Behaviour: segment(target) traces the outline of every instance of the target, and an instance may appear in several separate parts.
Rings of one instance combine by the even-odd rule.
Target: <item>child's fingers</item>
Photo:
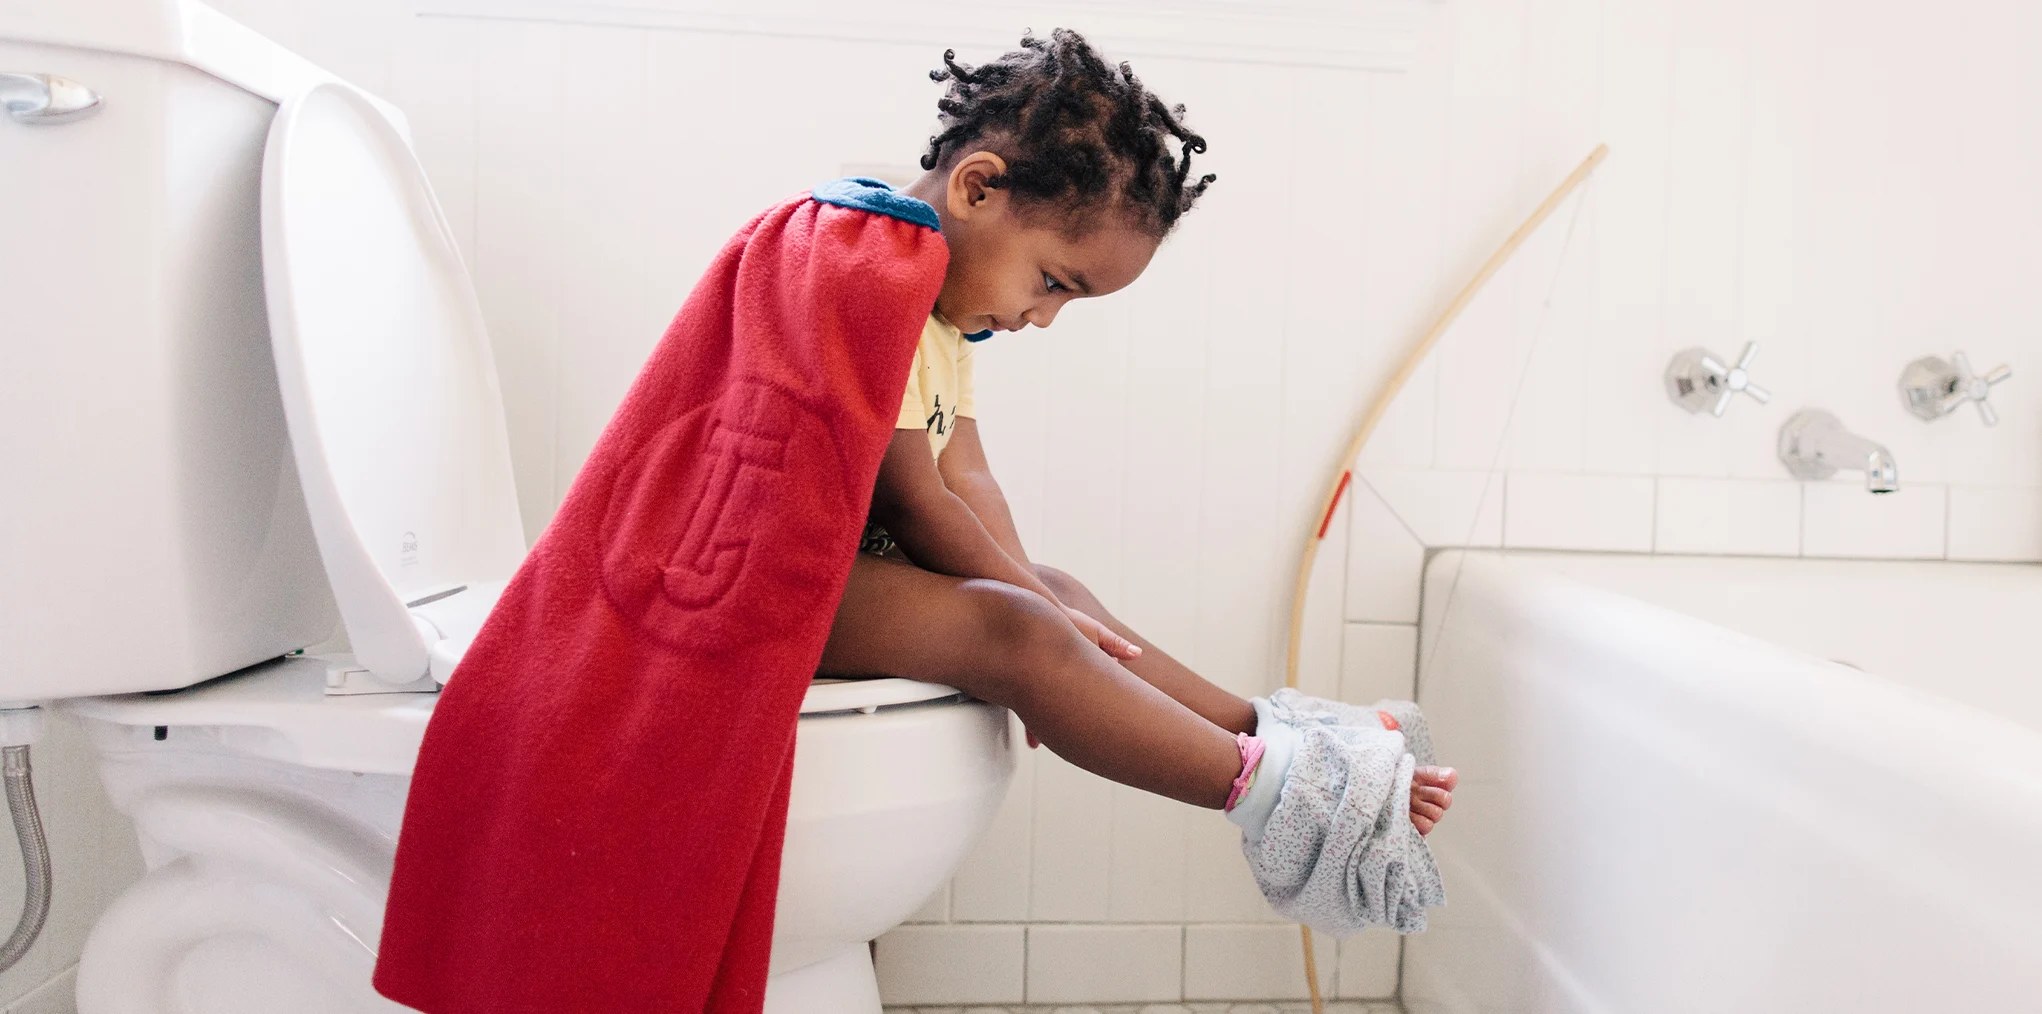
[[[1411,816],[1413,824],[1422,836],[1429,834],[1437,822],[1420,814],[1414,810]]]
[[[1414,818],[1423,817],[1429,821],[1436,822],[1444,816],[1444,808],[1429,802],[1425,802],[1414,799],[1411,805],[1410,810]]]
[[[1458,787],[1458,772],[1450,767],[1420,766],[1414,770],[1414,782],[1418,784],[1436,785],[1450,791]]]
[[[1083,635],[1111,656],[1120,659],[1132,659],[1140,656],[1141,649],[1085,613],[1066,607],[1066,612]]]
[[[1142,653],[1142,649],[1109,629],[1102,626],[1100,643],[1102,648],[1115,658],[1124,659],[1138,658]]]

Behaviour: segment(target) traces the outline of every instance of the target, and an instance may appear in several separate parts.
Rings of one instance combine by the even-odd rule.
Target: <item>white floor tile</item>
[[[1504,543],[1512,548],[1531,548],[1649,552],[1653,545],[1654,480],[1646,477],[1593,476],[1529,473],[1514,473],[1507,478]]]
[[[1018,925],[946,926],[901,926],[878,939],[875,955],[875,966],[882,1000],[890,1004],[947,1004],[1020,1003],[1024,998],[1024,928]]]
[[[1866,490],[1862,477],[1804,484],[1803,554],[1812,557],[1906,558],[1941,558],[1946,552],[1946,489],[1939,485],[1902,484],[1900,491],[1875,495]]]
[[[1281,1000],[1307,998],[1309,993],[1304,979],[1300,929],[1288,923],[1273,925],[1194,925],[1185,927],[1184,994],[1187,1000]],[[1319,933],[1314,939],[1322,993],[1332,993],[1336,959],[1334,939]]]
[[[1102,1003],[1176,1000],[1182,997],[1183,927],[1177,925],[1065,926],[1037,925],[1028,930],[1026,997],[1032,1003]]]
[[[1660,477],[1656,497],[1655,551],[1664,553],[1763,555],[1794,556],[1800,552],[1801,484],[1788,480],[1751,480]]]
[[[1997,561],[2042,561],[2042,490],[1953,486],[1948,493],[1948,554],[1951,559]]]

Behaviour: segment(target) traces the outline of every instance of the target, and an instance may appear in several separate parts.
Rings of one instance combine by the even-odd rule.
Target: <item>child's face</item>
[[[1160,241],[1111,219],[1077,237],[1069,236],[1052,217],[1017,214],[1006,191],[983,186],[983,180],[1006,169],[999,156],[983,152],[966,157],[949,171],[940,209],[951,258],[936,308],[945,319],[968,334],[983,330],[1018,330],[1027,325],[1047,328],[1070,299],[1109,294],[1128,285],[1146,268]]]

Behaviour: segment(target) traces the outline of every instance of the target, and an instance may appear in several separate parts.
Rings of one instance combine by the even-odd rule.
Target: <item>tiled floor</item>
[[[1311,1008],[1309,1002],[1292,1001],[1277,1003],[1211,1003],[1077,1006],[929,1007],[886,1007],[887,1014],[1310,1014]],[[1328,1001],[1324,1007],[1325,1014],[1403,1014],[1401,1006],[1389,1001]]]

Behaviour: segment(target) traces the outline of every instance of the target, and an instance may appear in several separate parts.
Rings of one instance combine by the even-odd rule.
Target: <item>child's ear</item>
[[[1006,194],[1002,189],[988,186],[986,181],[1007,172],[1007,164],[999,155],[985,151],[976,151],[959,160],[950,173],[946,201],[951,217],[962,220],[989,213],[997,214],[1005,206]]]

